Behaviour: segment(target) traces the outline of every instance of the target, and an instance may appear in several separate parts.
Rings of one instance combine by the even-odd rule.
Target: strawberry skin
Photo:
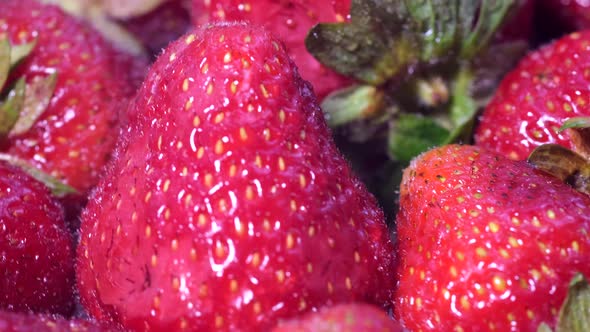
[[[114,332],[119,330],[112,327],[102,326],[94,322],[80,319],[67,320],[58,316],[50,315],[43,315],[28,313],[17,313],[5,311],[0,311],[0,331],[5,332]]]
[[[400,195],[400,209],[397,220],[398,242],[400,255],[399,284],[395,301],[395,317],[411,331],[535,331],[541,322],[554,323],[557,312],[565,299],[569,282],[576,272],[590,273],[590,237],[590,198],[565,184],[533,168],[524,161],[513,161],[499,154],[472,146],[447,145],[430,151],[416,158],[404,172]]]
[[[18,311],[30,311],[69,314],[73,308],[74,262],[73,240],[65,224],[63,208],[54,198],[46,187],[19,169],[0,161],[0,308]]]
[[[172,330],[264,330],[273,326],[279,318],[288,318],[335,302],[364,301],[384,305],[389,302],[394,281],[393,250],[383,218],[375,200],[353,174],[334,144],[310,86],[300,78],[283,45],[261,28],[226,22],[189,33],[169,46],[153,65],[129,110],[130,125],[117,147],[115,159],[83,212],[77,271],[82,303],[97,319],[115,319],[131,330],[167,331]]]
[[[29,82],[36,77],[57,72],[56,88],[49,106],[28,131],[19,135],[12,136],[0,146],[0,150],[25,160],[82,192],[86,191],[96,184],[102,168],[109,157],[117,136],[119,115],[134,92],[133,79],[140,74],[133,71],[141,68],[138,60],[116,51],[95,31],[85,24],[66,14],[55,6],[44,5],[34,0],[1,0],[0,5],[0,33],[8,36],[12,44],[17,45],[36,40],[36,46],[32,53],[17,69],[12,78],[25,76]]]
[[[302,317],[279,323],[271,332],[355,332],[359,331],[370,332],[400,332],[404,331],[400,324],[392,319],[382,309],[366,304],[352,303],[350,304],[342,304],[331,307],[324,307],[318,312],[306,314]]]
[[[587,68],[587,64],[590,60],[590,30],[568,35],[531,53],[520,62],[518,66],[503,79],[494,96],[483,112],[475,136],[476,145],[499,152],[513,159],[523,160],[538,146],[547,143],[556,143],[583,153],[576,148],[577,137],[571,129],[558,134],[558,130],[567,119],[578,116],[590,116],[590,72]]]
[[[311,27],[320,22],[341,22],[347,19],[350,6],[350,0],[321,0],[317,1],[301,0],[257,0],[245,2],[241,0],[193,0],[193,10],[197,23],[201,24],[207,21],[245,21],[264,26],[284,42],[291,57],[295,62],[302,77],[312,83],[315,93],[320,101],[329,93],[349,85],[351,81],[322,65],[308,52],[304,44],[304,40]]]

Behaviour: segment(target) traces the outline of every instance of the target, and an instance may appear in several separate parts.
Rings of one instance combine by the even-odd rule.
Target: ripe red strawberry
[[[364,304],[353,303],[349,304],[342,304],[331,307],[324,307],[318,312],[307,314],[300,318],[296,318],[289,321],[281,322],[271,332],[355,332],[359,331],[370,332],[400,332],[404,331],[400,324],[393,320],[382,310],[373,306]]]
[[[67,320],[58,316],[48,315],[38,315],[30,313],[17,313],[5,311],[0,311],[0,330],[3,332],[113,332],[118,330],[110,326],[103,326],[91,321],[80,319]]]
[[[226,23],[207,27],[187,35],[171,45],[155,62],[130,109],[130,126],[118,146],[115,160],[83,213],[77,272],[82,302],[92,316],[101,319],[114,318],[129,329],[157,331],[181,330],[264,330],[273,326],[279,318],[288,318],[332,303],[363,301],[384,305],[388,303],[393,285],[393,250],[383,218],[374,199],[352,173],[345,161],[336,149],[310,86],[300,78],[284,47],[260,27]]]
[[[104,164],[108,160],[117,136],[119,116],[134,91],[133,79],[139,74],[134,71],[141,67],[139,61],[113,49],[100,35],[84,23],[66,14],[56,7],[33,0],[1,0],[0,5],[0,36],[7,36],[12,45],[21,45],[28,42],[36,42],[32,53],[10,74],[9,83],[20,77],[25,77],[28,83],[56,72],[57,78],[53,94],[48,106],[32,124],[31,128],[22,133],[9,132],[7,139],[0,142],[0,151],[20,157],[82,192],[86,191],[96,183]]]
[[[65,225],[63,208],[50,193],[47,187],[19,169],[4,162],[0,162],[0,308],[18,311],[26,311],[47,312],[69,314],[73,310],[74,276],[74,258],[73,239]]]
[[[400,209],[397,220],[398,242],[400,255],[399,282],[395,303],[395,317],[412,331],[535,331],[540,323],[544,322],[555,325],[556,314],[565,298],[570,280],[578,272],[588,275],[590,271],[590,236],[590,198],[552,177],[533,168],[524,161],[513,161],[497,153],[473,146],[448,145],[428,152],[415,159],[405,171],[401,186]]]
[[[304,44],[304,40],[311,27],[320,22],[344,22],[347,18],[351,0],[321,0],[317,1],[301,0],[257,0],[245,2],[240,0],[193,0],[193,10],[196,23],[201,24],[208,21],[246,21],[259,25],[263,25],[281,39],[285,44],[290,55],[296,64],[302,77],[312,83],[315,93],[320,100],[331,92],[349,85],[351,81],[320,64],[307,50]]]
[[[590,59],[590,31],[584,31],[566,36],[531,53],[520,62],[518,66],[503,79],[494,96],[481,116],[479,125],[475,133],[476,144],[506,155],[513,159],[525,159],[537,146],[547,143],[556,143],[572,149],[582,154],[586,155],[575,131],[569,130],[559,133],[558,130],[568,118],[579,116],[590,116],[590,72],[587,68],[587,64]]]

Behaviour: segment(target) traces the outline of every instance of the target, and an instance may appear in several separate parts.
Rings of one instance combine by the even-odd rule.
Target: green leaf
[[[446,141],[449,135],[449,131],[437,123],[433,119],[413,114],[403,113],[399,115],[394,127],[389,132],[388,144],[389,152],[395,160],[404,161],[408,161],[419,154],[433,147],[441,145]]]
[[[76,189],[67,185],[56,178],[46,173],[30,164],[26,161],[17,157],[4,153],[0,153],[0,160],[5,161],[15,166],[20,168],[32,177],[46,185],[51,191],[54,196],[59,197],[63,197],[69,194],[75,194],[79,192]]]
[[[18,120],[20,116],[20,112],[24,106],[25,94],[25,79],[21,77],[16,83],[14,87],[8,94],[5,99],[4,103],[0,104],[0,137],[8,135]]]
[[[377,86],[399,74],[411,64],[418,60],[420,48],[415,33],[411,31],[407,32],[404,30],[407,24],[407,13],[403,1],[395,0],[374,1],[364,0],[353,0],[351,6],[351,23],[322,23],[313,27],[306,37],[305,44],[308,50],[321,62],[336,71],[365,83]]]
[[[462,45],[461,54],[463,58],[469,59],[473,57],[489,44],[495,33],[508,16],[509,11],[515,8],[518,3],[518,0],[482,0],[480,3],[479,12],[477,16],[477,22],[475,28],[466,37]],[[472,0],[463,0],[467,2]]]
[[[536,168],[554,176],[573,187],[577,190],[590,195],[590,162],[580,155],[560,145],[554,144],[545,144],[536,148],[528,157],[527,161]]]
[[[11,57],[11,47],[9,42],[7,38],[0,38],[0,90],[1,92],[8,78],[8,75],[11,67],[10,63]]]
[[[453,128],[445,143],[446,144],[454,142],[461,137],[469,135],[477,113],[478,107],[474,99],[472,98],[470,89],[472,85],[473,79],[471,72],[464,67],[458,74],[455,80],[452,93],[453,96],[450,107],[450,118]]]
[[[20,116],[10,131],[10,135],[19,135],[29,130],[37,120],[42,113],[46,110],[50,102],[54,92],[57,79],[57,74],[54,73],[45,77],[38,76],[33,78],[31,82],[27,84],[25,91],[25,96],[23,106],[20,112]]]
[[[574,117],[565,121],[561,127],[559,128],[558,132],[561,132],[567,129],[581,129],[590,128],[590,117]]]
[[[36,40],[33,41],[28,43],[27,43],[16,45],[12,45],[11,49],[10,64],[11,68],[12,68],[16,67],[19,63],[31,53],[36,45]]]
[[[323,100],[321,107],[328,123],[332,127],[336,127],[358,120],[370,117],[382,108],[383,93],[375,87],[368,85],[354,85],[332,93]]]

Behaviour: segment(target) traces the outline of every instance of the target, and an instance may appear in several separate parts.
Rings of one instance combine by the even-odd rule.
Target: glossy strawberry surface
[[[258,331],[272,327],[279,318],[287,318],[332,303],[364,301],[387,306],[394,285],[393,250],[381,211],[336,149],[309,84],[300,78],[283,45],[261,28],[242,24],[218,24],[194,31],[172,44],[156,61],[128,112],[130,125],[117,147],[115,160],[83,213],[77,273],[82,302],[92,316],[102,320],[113,318],[132,330],[168,331],[173,330],[231,330]]]
[[[450,145],[431,150],[414,160],[406,171],[401,185],[400,210],[397,221],[400,258],[399,283],[395,303],[395,316],[411,331],[535,331],[542,321],[554,326],[557,313],[565,298],[569,282],[577,271],[589,275],[590,269],[588,251],[590,247],[590,198],[556,179],[544,174],[522,161],[513,161],[497,153],[471,146]]]
[[[18,311],[28,311],[47,312],[68,314],[73,310],[74,282],[74,259],[73,240],[65,224],[63,209],[45,186],[20,170],[0,161],[0,308]]]
[[[331,307],[322,308],[319,312],[310,313],[302,317],[283,322],[273,329],[272,332],[355,332],[359,331],[370,332],[400,332],[404,331],[400,324],[395,321],[390,317],[381,309],[370,305],[355,303],[349,304],[342,304]]]
[[[193,9],[198,24],[214,21],[247,21],[257,25],[263,25],[284,42],[290,55],[296,64],[302,77],[312,83],[315,93],[320,100],[333,91],[351,84],[349,80],[320,64],[307,50],[304,44],[304,40],[310,29],[316,24],[322,22],[342,22],[347,19],[350,6],[350,0],[321,0],[317,1],[301,0],[255,0],[251,1],[233,0],[193,0]]]
[[[7,35],[13,46],[35,41],[36,45],[33,51],[11,76],[11,80],[25,76],[27,81],[57,73],[57,81],[55,91],[48,107],[29,130],[22,134],[12,136],[0,145],[0,150],[21,158],[79,190],[85,192],[97,182],[102,168],[109,157],[117,136],[119,116],[134,91],[133,79],[142,74],[136,72],[141,66],[137,61],[115,50],[95,31],[86,24],[66,14],[55,6],[44,5],[34,0],[2,0],[0,4],[0,34]]]
[[[500,84],[494,96],[481,115],[479,124],[475,133],[475,141],[477,145],[499,152],[513,159],[525,159],[537,146],[547,143],[556,143],[575,150],[577,138],[574,131],[559,132],[559,129],[568,118],[590,115],[590,72],[587,68],[587,64],[590,59],[590,31],[582,31],[564,37],[531,53],[523,59],[515,69],[506,76]]]

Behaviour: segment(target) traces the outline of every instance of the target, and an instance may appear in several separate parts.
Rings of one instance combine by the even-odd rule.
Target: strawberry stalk
[[[363,127],[363,130],[347,130],[350,141],[365,142],[376,137],[387,140],[387,153],[393,160],[405,162],[429,148],[453,142],[470,140],[472,125],[478,109],[486,103],[500,78],[526,50],[526,43],[519,41],[499,43],[493,42],[495,34],[517,7],[517,0],[489,1],[455,0],[408,1],[394,0],[380,1],[352,0],[350,21],[342,23],[321,23],[312,28],[306,39],[306,48],[322,63],[340,73],[355,79],[359,84],[328,96],[322,106],[331,126],[337,128]]]

